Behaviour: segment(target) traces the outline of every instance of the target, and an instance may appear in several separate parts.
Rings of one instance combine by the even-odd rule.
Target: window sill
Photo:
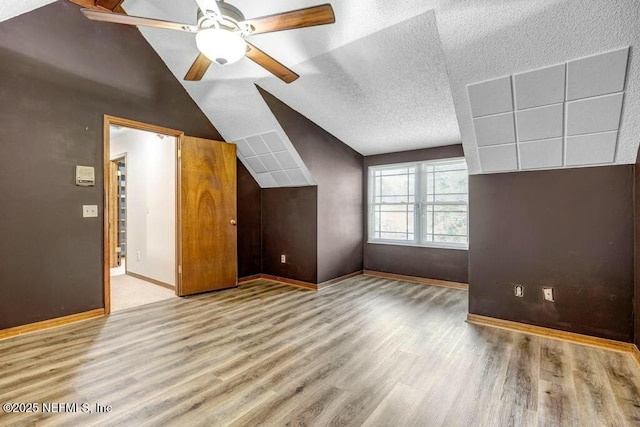
[[[456,250],[468,251],[468,246],[444,245],[439,245],[435,244],[431,245],[425,244],[407,243],[401,242],[381,241],[377,240],[369,240],[365,243],[370,244],[377,244],[395,246],[401,246],[421,248],[435,249]]]

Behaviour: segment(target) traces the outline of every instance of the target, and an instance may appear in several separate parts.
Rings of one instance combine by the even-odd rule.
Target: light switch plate
[[[98,216],[98,206],[96,205],[83,205],[83,217],[86,218],[97,218]]]

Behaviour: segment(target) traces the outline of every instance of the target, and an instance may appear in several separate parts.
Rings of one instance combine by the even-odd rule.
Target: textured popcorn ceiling
[[[566,62],[573,59],[631,46],[623,108],[615,160],[617,164],[634,163],[640,140],[640,63],[635,56],[635,49],[640,48],[640,3],[636,0],[514,0],[506,2],[502,0],[469,0],[449,3],[436,10],[436,15],[465,153],[470,173],[481,173],[478,147],[476,142],[466,85]],[[490,166],[492,154],[504,154],[487,152],[485,155]],[[508,147],[495,148],[506,152]]]
[[[302,75],[298,81],[287,86],[247,59],[224,68],[212,65],[202,82],[183,82],[182,78],[197,55],[194,35],[155,29],[140,30],[194,99],[227,140],[232,141],[254,135],[277,132],[289,147],[290,142],[256,90],[256,82],[363,154],[390,152],[451,143],[461,136],[470,173],[481,173],[480,160],[466,85],[563,63],[578,58],[630,46],[628,72],[614,164],[635,163],[640,137],[640,67],[634,52],[640,45],[640,2],[636,0],[403,0],[397,1],[369,0],[365,1],[332,1],[337,22],[333,25],[253,36],[250,41]],[[190,0],[126,0],[124,6],[130,14],[187,22],[195,22],[196,3]],[[230,0],[250,18],[320,4],[326,0],[275,0],[271,1]],[[0,20],[49,2],[49,1],[1,1]],[[504,155],[508,147],[499,147],[483,153],[488,164]],[[583,138],[574,140],[568,147],[593,143]],[[559,142],[551,140],[546,148],[557,149]],[[533,166],[537,164],[535,149],[532,153]],[[433,27],[433,12],[438,27]],[[587,156],[581,162],[591,161]]]
[[[459,143],[460,137],[437,29],[434,12],[430,11],[362,38],[298,65],[295,69],[302,76],[292,90],[280,84],[278,78],[272,77],[258,81],[259,85],[364,155],[369,155]]]
[[[0,0],[0,22],[28,12],[32,10],[54,2],[55,0]]]
[[[249,37],[251,42],[300,74],[300,79],[288,86],[246,58],[227,67],[212,66],[201,82],[184,82],[182,78],[197,55],[193,35],[142,28],[142,32],[226,140],[232,141],[276,131],[288,147],[292,145],[255,88],[256,82],[361,153],[387,152],[459,142],[459,135],[433,15],[425,13],[433,7],[434,2],[403,1],[392,2],[376,0],[367,2],[332,2],[336,16],[336,24]],[[130,14],[192,22],[196,12],[195,2],[163,0],[126,0],[124,7]],[[321,4],[322,0],[256,2],[248,0],[237,0],[229,2],[242,10],[246,17],[256,17]],[[249,166],[253,175],[263,187],[267,181]],[[419,29],[423,24],[426,33]]]

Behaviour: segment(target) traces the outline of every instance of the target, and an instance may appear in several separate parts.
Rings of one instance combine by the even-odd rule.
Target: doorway
[[[176,290],[178,282],[178,245],[177,190],[178,140],[180,132],[155,127],[112,120],[106,128],[108,135],[108,164],[105,168],[105,184],[108,181],[106,222],[108,241],[108,252],[105,256],[109,277],[105,279],[109,293],[109,311],[118,311],[176,297]]]
[[[183,296],[229,288],[237,286],[237,237],[236,148],[235,144],[186,136],[180,131],[111,116],[104,116],[104,246],[104,297],[105,313],[111,313],[112,297],[118,298],[112,288],[112,277],[123,276],[126,280],[136,279],[171,293],[166,297]],[[164,142],[165,152],[144,152],[144,159],[160,157],[161,164],[145,169],[134,160],[134,150],[138,150],[142,140],[155,149]],[[146,182],[147,192],[132,194],[136,183]],[[122,137],[119,133],[136,134],[138,138]],[[136,231],[143,235],[142,245],[135,237]],[[130,145],[123,145],[120,140],[134,139]]]

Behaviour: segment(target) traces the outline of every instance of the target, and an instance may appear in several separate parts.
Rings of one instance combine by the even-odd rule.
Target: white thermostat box
[[[86,166],[76,166],[76,186],[95,186],[95,171],[94,167]]]

